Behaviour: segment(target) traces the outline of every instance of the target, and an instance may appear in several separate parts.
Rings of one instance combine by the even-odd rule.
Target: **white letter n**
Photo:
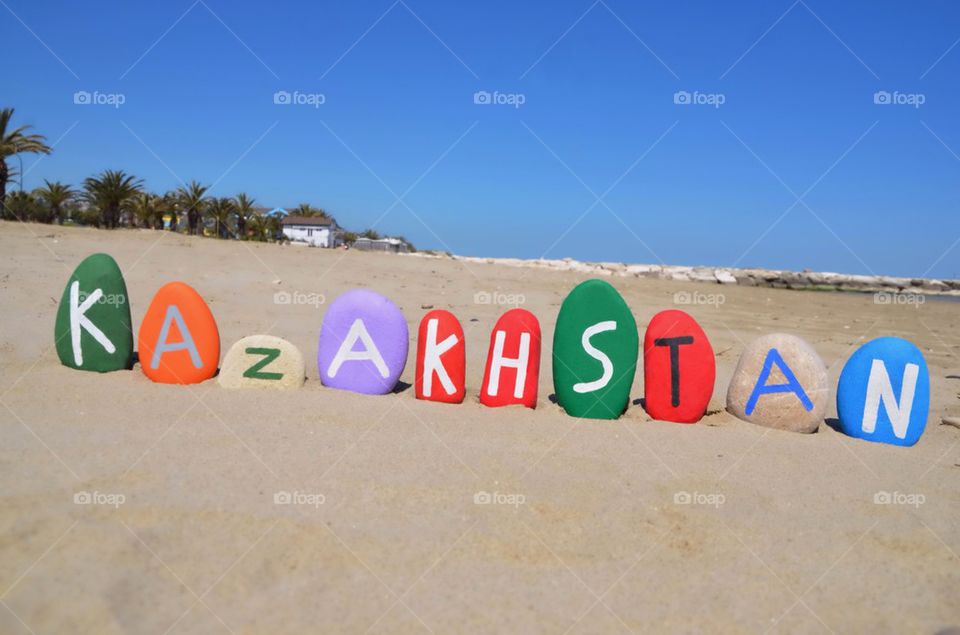
[[[900,439],[905,439],[911,414],[919,368],[917,364],[907,363],[904,369],[900,398],[898,403],[884,362],[879,359],[873,359],[869,377],[861,430],[872,434],[875,430],[880,406],[882,402],[896,437]]]

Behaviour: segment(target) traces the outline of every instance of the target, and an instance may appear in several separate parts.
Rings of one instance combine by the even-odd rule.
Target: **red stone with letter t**
[[[654,419],[684,423],[693,423],[702,418],[709,404],[715,381],[715,359],[712,347],[703,330],[691,315],[679,310],[666,310],[655,315],[647,326],[644,342],[644,365],[645,409]]]

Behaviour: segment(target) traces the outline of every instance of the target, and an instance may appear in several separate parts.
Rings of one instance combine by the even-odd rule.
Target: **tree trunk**
[[[117,225],[117,220],[119,215],[119,211],[115,205],[111,204],[106,207],[104,215],[104,224],[107,229],[114,229]]]
[[[0,159],[0,218],[7,218],[6,197],[6,186],[9,176],[9,172],[5,160]]]

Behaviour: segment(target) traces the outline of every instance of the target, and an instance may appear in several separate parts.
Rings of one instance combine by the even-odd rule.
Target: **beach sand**
[[[960,416],[960,304],[929,299],[922,305],[876,305],[872,296],[620,278],[609,279],[629,302],[641,330],[660,309],[684,308],[704,326],[717,355],[718,373],[709,415],[696,426],[651,421],[640,406],[642,371],[638,369],[629,410],[617,421],[574,420],[552,402],[551,343],[559,304],[584,275],[413,257],[214,240],[143,230],[105,231],[3,222],[0,226],[0,426],[0,487],[0,633],[570,632],[931,632],[960,623],[960,429],[940,424],[942,416]],[[242,336],[266,332],[292,341],[307,358],[307,382],[299,392],[227,391],[212,381],[189,387],[153,384],[139,371],[93,374],[61,367],[52,345],[57,301],[75,265],[99,250],[115,256],[126,277],[136,329],[156,289],[171,280],[184,280],[204,295],[219,323],[223,351]],[[810,341],[829,367],[832,390],[845,360],[860,343],[882,335],[899,335],[920,345],[931,369],[932,403],[926,434],[910,449],[850,439],[824,424],[813,436],[775,431],[737,420],[723,411],[726,388],[740,352],[751,339],[770,332],[796,333]],[[411,388],[386,396],[365,396],[324,388],[316,377],[316,341],[327,301],[358,285],[386,294],[404,310],[412,333],[428,307],[450,309],[464,324],[467,347],[467,401],[460,406],[417,402]],[[538,408],[486,409],[476,401],[491,327],[506,307],[474,302],[477,293],[512,295],[540,318],[544,336]],[[676,306],[677,292],[722,294],[723,304]],[[89,492],[122,505],[75,505],[77,492]],[[274,303],[277,292],[295,293],[317,303]],[[877,492],[889,492],[905,504],[874,504]],[[300,504],[274,504],[277,492],[289,492]],[[415,341],[402,380],[412,384]],[[490,493],[496,504],[474,504],[478,492]],[[686,492],[694,504],[675,503]]]

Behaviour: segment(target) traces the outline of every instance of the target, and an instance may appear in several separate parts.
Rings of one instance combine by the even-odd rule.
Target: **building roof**
[[[332,226],[334,223],[333,219],[321,216],[312,217],[296,216],[287,216],[282,219],[281,224],[283,226],[290,226],[294,225],[307,226]]]
[[[361,236],[357,238],[355,242],[359,242],[361,241],[375,243],[383,243],[393,245],[398,245],[403,244],[403,241],[397,238],[387,237],[382,238],[378,239],[373,239],[366,237]]]

